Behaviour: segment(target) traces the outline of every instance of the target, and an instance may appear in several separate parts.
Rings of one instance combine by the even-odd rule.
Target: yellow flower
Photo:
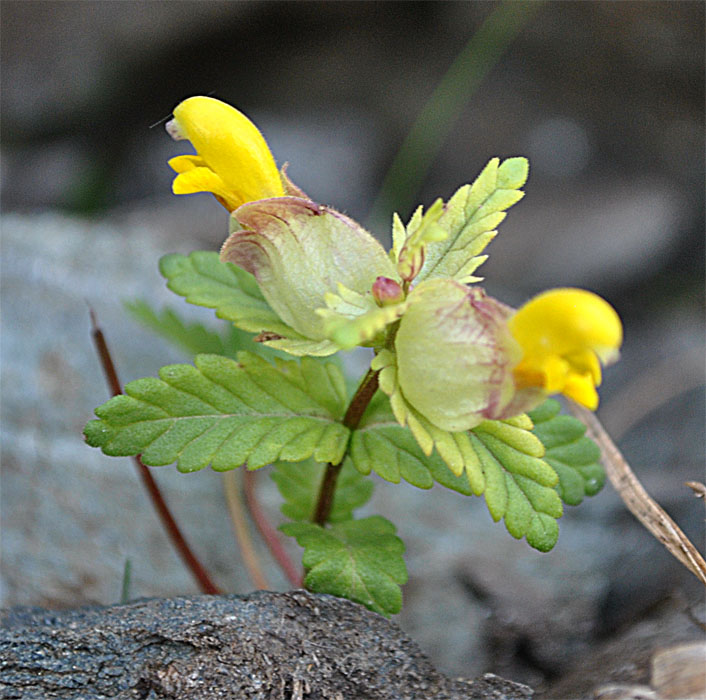
[[[615,310],[602,298],[586,290],[564,288],[547,291],[535,297],[518,310],[509,321],[510,331],[523,350],[523,357],[514,370],[517,389],[537,387],[549,394],[561,393],[592,410],[598,407],[597,387],[601,382],[601,363],[605,365],[617,360],[622,339],[622,324]]]
[[[265,140],[255,125],[244,115],[232,106],[211,97],[198,96],[186,99],[173,110],[174,117],[165,127],[174,140],[190,140],[198,154],[178,156],[169,160],[169,165],[177,174],[173,182],[172,189],[175,194],[188,194],[198,192],[211,192],[230,212],[246,202],[285,195],[282,181],[273,157]]]

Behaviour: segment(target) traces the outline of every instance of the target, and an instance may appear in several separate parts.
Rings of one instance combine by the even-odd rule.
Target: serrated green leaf
[[[311,591],[339,596],[362,604],[374,611],[387,616],[399,612],[402,605],[401,585],[407,581],[407,572],[403,557],[404,545],[396,535],[394,525],[379,515],[357,520],[351,520],[333,525],[326,529],[311,523],[298,522],[285,524],[280,528],[285,534],[295,537],[300,546],[304,547],[303,564],[307,573],[303,584]]]
[[[84,431],[87,442],[112,457],[141,454],[145,465],[159,466],[177,462],[178,470],[186,472],[202,469],[209,464],[217,471],[229,470],[247,463],[249,468],[257,468],[276,460],[298,461],[313,457],[320,462],[341,461],[350,433],[340,422],[345,403],[344,380],[335,366],[326,367],[312,358],[304,358],[301,363],[290,361],[274,366],[262,358],[250,353],[241,353],[236,361],[217,355],[198,355],[194,365],[172,365],[160,369],[160,378],[139,379],[126,385],[125,394],[115,397],[96,409],[97,420],[89,422]],[[319,377],[323,371],[330,379],[309,387],[306,377],[311,373]]]
[[[527,428],[512,424],[505,421],[495,420],[486,420],[479,424],[474,430],[477,432],[483,432],[494,437],[519,452],[534,457],[540,458],[544,456],[545,452],[545,445]]]
[[[271,476],[284,500],[280,510],[287,518],[297,521],[310,521],[313,515],[325,466],[310,459],[297,463],[279,462],[275,464]],[[371,497],[374,487],[373,482],[360,474],[349,462],[342,467],[338,477],[329,521],[334,523],[352,519],[352,512],[366,503]]]
[[[597,445],[585,435],[586,429],[582,422],[572,416],[559,415],[560,404],[551,398],[529,413],[535,424],[534,433],[546,447],[545,460],[556,472],[559,477],[559,482],[556,488],[562,500],[568,505],[579,505],[586,496],[593,496],[601,490],[605,482],[605,473],[600,463],[600,451]]]
[[[485,479],[485,501],[492,518],[498,522],[503,517],[508,532],[518,539],[524,537],[531,546],[541,551],[549,551],[558,539],[558,526],[554,520],[562,516],[562,504],[555,488],[559,478],[553,468],[543,459],[535,455],[541,452],[533,439],[528,439],[523,433],[531,434],[527,429],[519,426],[527,424],[525,420],[512,419],[511,421],[486,421],[471,431],[471,443],[480,461]]]
[[[399,424],[392,413],[388,400],[382,392],[378,392],[365,413],[357,429],[353,432],[347,457],[361,474],[369,474],[372,470],[385,480],[398,484],[402,479],[419,488],[427,489],[432,487],[435,481],[443,485],[466,495],[473,493],[471,481],[469,471],[465,471],[459,476],[454,475],[437,451],[426,455],[410,431]]]
[[[253,276],[244,270],[230,263],[221,262],[218,253],[210,251],[194,251],[190,255],[170,254],[160,259],[160,272],[168,281],[168,288],[186,299],[188,303],[215,309],[218,317],[232,322],[240,329],[255,333],[265,332],[292,339],[308,341],[280,319],[264,298]]]
[[[526,181],[528,172],[528,161],[524,158],[510,158],[501,163],[499,158],[493,158],[486,166],[472,185],[465,185],[458,190],[444,207],[444,212],[435,225],[448,234],[445,239],[431,242],[427,245],[424,265],[417,278],[417,282],[434,277],[451,278],[467,284],[479,280],[473,274],[476,269],[488,256],[479,254],[496,234],[496,229],[506,216],[505,212],[525,195],[520,189]],[[400,234],[398,223],[396,235],[399,240]],[[413,225],[411,220],[408,229]]]
[[[512,472],[526,477],[543,486],[552,487],[558,483],[558,478],[555,472],[544,460],[527,454],[516,447],[482,430],[473,429],[473,433],[479,438],[504,467]]]

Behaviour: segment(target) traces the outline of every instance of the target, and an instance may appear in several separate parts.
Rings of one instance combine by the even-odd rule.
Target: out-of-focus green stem
[[[130,598],[132,568],[131,561],[128,557],[125,561],[121,589],[120,603],[125,604],[129,602]]]
[[[407,212],[414,204],[418,192],[436,155],[462,110],[487,74],[495,65],[519,33],[543,4],[542,0],[504,0],[497,4],[454,61],[420,113],[401,146],[387,173],[380,191],[369,216],[369,223],[387,219],[395,209]]]

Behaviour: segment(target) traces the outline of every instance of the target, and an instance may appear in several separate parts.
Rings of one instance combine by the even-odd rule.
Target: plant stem
[[[243,487],[245,499],[250,515],[270,552],[291,584],[295,589],[302,586],[302,575],[288,555],[281,542],[278,534],[267,518],[260,505],[255,492],[256,472],[245,469],[243,477]]]
[[[217,594],[221,593],[220,589],[214,584],[207,572],[193,553],[169,509],[154,478],[139,456],[133,458],[140,477],[144,485],[168,535],[180,556],[196,580],[201,591],[208,594]],[[115,397],[122,393],[121,387],[108,345],[93,310],[89,308],[92,327],[92,337],[110,389]]]
[[[225,496],[235,535],[242,558],[252,583],[257,590],[266,590],[270,588],[265,576],[254,548],[243,505],[241,488],[238,482],[235,471],[228,471],[223,474]]]
[[[342,422],[351,431],[356,429],[366,409],[378,388],[378,380],[379,370],[369,369],[351,400]],[[343,457],[338,464],[328,463],[321,485],[313,520],[317,524],[323,527],[328,520],[332,507],[336,484],[345,456],[345,452]]]

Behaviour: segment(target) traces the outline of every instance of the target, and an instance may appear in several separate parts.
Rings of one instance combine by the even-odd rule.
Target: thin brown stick
[[[378,389],[379,370],[370,370],[366,374],[350,402],[342,423],[351,430],[356,429],[367,407]],[[313,520],[317,524],[323,527],[328,520],[333,504],[336,484],[343,462],[336,464],[328,463],[320,488]]]
[[[135,456],[133,460],[139,475],[154,507],[168,535],[180,556],[196,580],[201,591],[208,594],[217,594],[221,593],[192,551],[170,511],[152,475],[139,456]],[[113,396],[118,395],[122,393],[120,382],[104,335],[98,324],[95,312],[89,307],[92,329],[92,337],[108,384]]]
[[[706,562],[696,548],[660,505],[650,497],[596,416],[591,412],[573,402],[569,402],[572,413],[586,424],[590,434],[600,446],[607,475],[610,481],[629,510],[666,548],[674,556],[702,582],[706,585]]]
[[[246,504],[254,523],[273,557],[292,586],[301,588],[303,575],[294,564],[281,543],[279,536],[262,509],[256,494],[256,472],[245,469],[243,476],[243,487]]]
[[[235,471],[231,470],[223,474],[224,490],[231,520],[242,558],[252,583],[257,590],[268,590],[269,586],[254,548],[241,497],[241,487],[237,480]]]
[[[703,499],[706,505],[706,485],[700,482],[692,481],[688,481],[684,484],[691,488],[694,493],[694,496],[697,498]]]

